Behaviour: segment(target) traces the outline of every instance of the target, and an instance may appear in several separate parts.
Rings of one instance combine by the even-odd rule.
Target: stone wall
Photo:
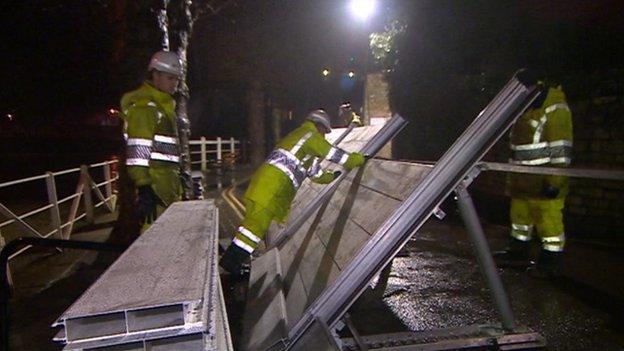
[[[574,119],[574,166],[579,168],[624,169],[624,101],[618,97],[601,97],[585,102],[573,105]],[[589,235],[617,234],[624,232],[624,181],[618,181],[587,179],[571,179],[570,195],[567,200],[566,207],[567,221],[571,231]]]

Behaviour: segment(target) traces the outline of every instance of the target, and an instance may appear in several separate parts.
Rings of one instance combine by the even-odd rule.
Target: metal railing
[[[202,172],[207,171],[209,163],[215,163],[220,166],[223,162],[226,157],[229,161],[234,162],[241,156],[241,142],[233,138],[226,139],[219,137],[215,139],[207,139],[203,137],[197,140],[190,140],[189,142],[191,150],[191,165],[195,165],[199,164]]]
[[[537,167],[533,166],[517,165],[506,163],[482,162],[477,165],[482,171],[492,171],[527,174],[549,175],[568,176],[568,177],[597,179],[610,180],[624,180],[624,170],[620,169],[603,169],[579,168]]]
[[[0,233],[5,232],[6,228],[13,225],[19,227],[12,230],[16,236],[27,235],[42,238],[48,238],[55,235],[60,239],[69,239],[74,228],[74,224],[80,220],[85,219],[89,222],[94,222],[94,209],[104,206],[110,213],[115,210],[117,196],[113,184],[119,179],[112,166],[117,164],[117,159],[55,172],[47,172],[41,175],[0,183],[0,189],[24,185],[32,185],[37,182],[45,181],[47,196],[47,204],[22,214],[17,214],[0,200],[0,213],[9,219],[0,223]],[[70,175],[78,175],[78,180],[74,192],[67,196],[60,198],[57,188],[57,180],[61,177],[66,177]],[[37,225],[31,225],[28,220],[49,210],[51,228],[47,224],[37,230]],[[9,260],[14,258],[31,247],[27,246],[11,254]],[[96,182],[92,176],[97,169],[101,169],[101,176],[95,178],[102,181]],[[94,192],[99,202],[94,203],[93,194]],[[62,214],[67,216],[66,221],[61,220]],[[4,241],[4,233],[0,239]],[[63,179],[66,184],[69,179]],[[80,212],[81,201],[83,205]],[[0,241],[0,247],[4,245]]]

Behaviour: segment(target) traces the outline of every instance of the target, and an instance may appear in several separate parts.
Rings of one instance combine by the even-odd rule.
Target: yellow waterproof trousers
[[[234,239],[233,238],[233,243],[251,254],[265,237],[271,222],[275,216],[270,210],[252,201],[246,201],[246,207],[245,216],[241,225],[238,229]]]
[[[565,238],[562,212],[564,205],[565,198],[555,199],[528,199],[512,198],[511,203],[510,215],[512,224],[511,232],[511,236],[516,239],[522,241],[530,241],[535,230],[542,241],[542,249],[553,252],[562,252],[565,244]]]

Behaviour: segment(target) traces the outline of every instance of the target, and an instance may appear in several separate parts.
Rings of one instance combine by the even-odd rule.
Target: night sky
[[[396,82],[404,85],[405,96],[397,96],[398,103],[407,98],[412,84],[430,72],[449,71],[459,75],[491,71],[493,75],[509,76],[512,69],[524,65],[536,65],[558,74],[580,71],[590,75],[593,71],[621,67],[623,25],[619,17],[624,7],[621,1],[608,0],[594,1],[474,1],[467,4],[463,1],[423,1],[379,0],[378,14],[367,24],[356,22],[348,13],[346,1],[329,0],[307,1],[251,1],[239,0],[216,16],[204,18],[197,22],[190,49],[189,86],[208,95],[215,89],[226,91],[228,95],[240,95],[251,79],[262,81],[269,94],[286,106],[303,110],[343,99],[358,99],[356,78],[354,88],[340,81],[337,74],[353,69],[359,73],[363,68],[374,69],[373,63],[364,59],[368,33],[382,30],[385,23],[397,18],[407,24],[405,39],[396,63],[403,77]],[[149,11],[150,1],[130,1],[30,0],[2,5],[2,91],[0,99],[0,117],[12,112],[24,124],[35,127],[49,124],[58,119],[85,119],[116,104],[121,93],[141,81],[146,58],[158,45],[159,36],[153,13]],[[336,74],[329,87],[319,73],[327,66]],[[438,75],[438,80],[446,80],[445,75]]]
[[[21,1],[2,5],[2,42],[4,46],[2,57],[2,83],[1,110],[4,115],[8,111],[15,111],[15,115],[37,125],[47,123],[60,114],[82,115],[89,110],[88,106],[102,106],[107,101],[107,69],[106,64],[110,54],[110,34],[104,5],[95,1]]]

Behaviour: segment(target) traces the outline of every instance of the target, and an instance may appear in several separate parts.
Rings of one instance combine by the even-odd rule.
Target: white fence
[[[0,184],[0,189],[25,185],[36,187],[35,183],[44,181],[47,192],[47,204],[22,214],[17,214],[0,200],[0,214],[9,219],[0,224],[0,233],[5,233],[0,239],[4,241],[5,237],[9,232],[5,230],[10,226],[12,236],[30,235],[45,238],[53,236],[62,239],[70,239],[75,223],[84,218],[91,223],[94,218],[94,210],[102,205],[112,213],[115,209],[117,196],[113,184],[118,180],[118,176],[112,169],[118,163],[117,159],[90,165],[83,165],[79,167],[56,172],[50,172],[40,175],[7,182]],[[62,176],[65,184],[72,182],[71,175],[78,178],[73,194],[60,198],[57,188],[57,180]],[[32,225],[28,222],[42,215],[48,210],[50,218],[43,221],[48,225]],[[12,255],[8,258],[11,259],[30,248],[26,247]],[[95,194],[99,202],[94,203],[93,194]],[[102,180],[98,183],[94,182],[94,178]],[[62,220],[62,214],[67,216],[66,220]],[[95,176],[96,172],[100,172],[101,176]]]
[[[39,186],[36,182],[44,182],[47,195],[35,200],[46,204],[34,209],[29,209],[19,215],[20,210],[10,208],[5,199],[0,199],[0,214],[7,218],[0,225],[0,249],[3,245],[4,241],[8,241],[18,236],[27,235],[45,238],[52,237],[66,239],[70,237],[76,222],[83,219],[92,222],[94,218],[94,210],[102,206],[112,213],[115,209],[117,197],[114,184],[118,180],[118,176],[114,170],[118,160],[108,161],[55,172],[47,172],[41,175],[0,183],[0,190],[6,188],[24,186],[33,188]],[[241,142],[233,138],[225,139],[220,137],[210,140],[202,136],[199,140],[190,140],[191,161],[193,166],[199,165],[201,171],[207,171],[209,163],[219,166],[226,164],[233,165],[241,156]],[[75,191],[66,196],[62,197],[57,190],[57,182],[61,176],[64,184],[76,181]],[[29,246],[11,255],[10,259],[15,257],[29,248]],[[94,204],[94,194],[99,201]],[[102,181],[96,184],[94,178]],[[72,175],[78,180],[71,180]]]
[[[233,164],[241,157],[241,142],[233,138],[225,139],[220,137],[210,140],[202,137],[198,140],[190,140],[189,142],[192,165],[200,165],[200,169],[204,172],[207,171],[209,163],[214,163],[221,166],[225,160]]]

